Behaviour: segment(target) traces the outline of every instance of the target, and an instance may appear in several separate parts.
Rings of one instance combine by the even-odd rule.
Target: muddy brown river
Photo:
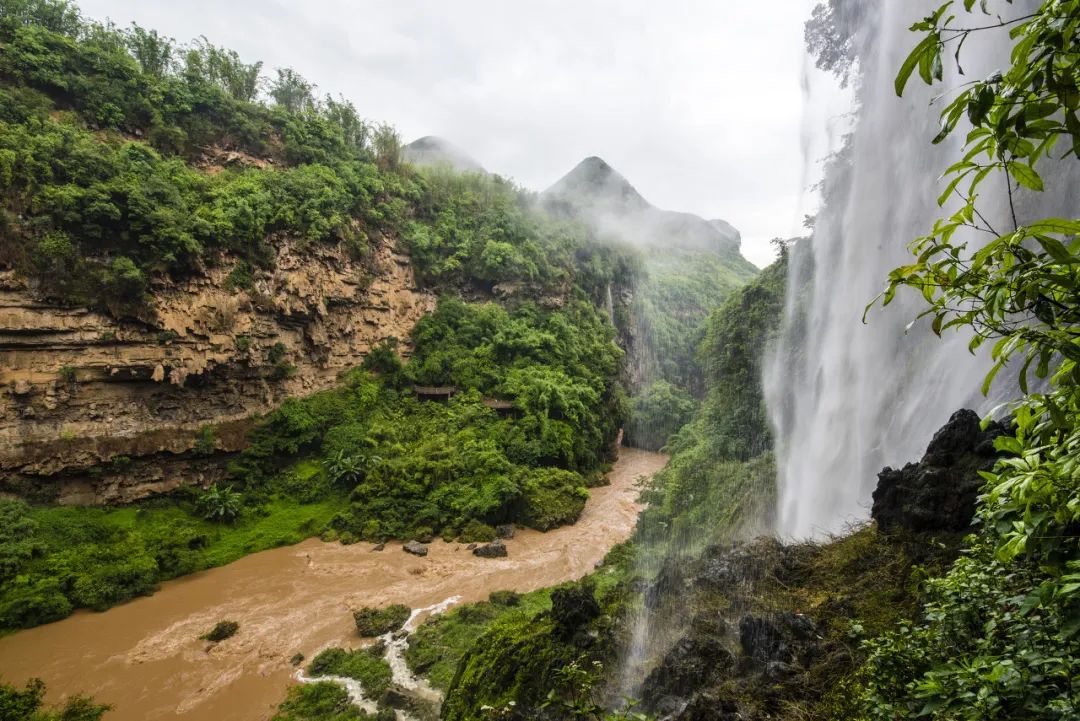
[[[107,721],[151,721],[155,719],[185,719],[191,721],[263,721],[273,715],[291,681],[290,657],[299,652],[309,658],[328,645],[354,646],[358,642],[350,611],[358,606],[402,603],[418,609],[458,595],[465,602],[485,600],[491,591],[506,589],[524,592],[578,578],[591,570],[613,545],[629,537],[639,512],[637,479],[657,472],[667,462],[665,455],[623,448],[606,487],[595,488],[578,523],[545,533],[521,529],[508,544],[508,559],[475,558],[462,544],[432,543],[425,559],[403,553],[399,544],[388,544],[385,552],[371,552],[371,544],[342,545],[314,540],[255,554],[228,565],[165,583],[158,592],[101,613],[80,612],[65,620],[0,638],[0,679],[19,684],[36,675],[47,683],[51,702],[73,693],[85,693],[114,706]],[[231,639],[214,647],[196,638],[223,618],[239,621],[241,631]]]

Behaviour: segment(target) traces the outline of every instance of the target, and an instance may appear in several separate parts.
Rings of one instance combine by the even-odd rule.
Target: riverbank
[[[114,706],[108,721],[151,721],[155,719],[214,719],[218,721],[258,721],[270,716],[282,698],[294,669],[288,661],[297,652],[309,657],[328,645],[355,646],[357,641],[350,609],[399,602],[418,609],[457,595],[465,602],[483,600],[494,590],[530,591],[583,576],[617,543],[629,537],[639,512],[637,481],[658,471],[667,462],[664,455],[624,448],[609,475],[610,485],[593,489],[578,523],[545,533],[521,529],[509,543],[507,559],[477,559],[460,543],[433,542],[425,559],[403,553],[397,543],[375,553],[367,543],[348,546],[315,540],[251,555],[229,565],[168,582],[153,596],[138,599],[102,613],[80,612],[68,619],[0,638],[0,678],[18,684],[33,676],[44,679],[52,694],[84,692]],[[240,623],[240,633],[217,646],[198,640],[198,636],[226,617]]]

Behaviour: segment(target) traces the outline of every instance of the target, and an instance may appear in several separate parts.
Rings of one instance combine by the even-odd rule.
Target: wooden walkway
[[[459,387],[453,386],[414,386],[413,391],[416,397],[437,400],[441,400],[448,399],[460,391]],[[514,406],[511,400],[486,397],[482,401],[486,407],[501,411],[506,411],[513,410]]]

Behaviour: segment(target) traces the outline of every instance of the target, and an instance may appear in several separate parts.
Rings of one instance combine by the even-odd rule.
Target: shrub
[[[212,642],[219,642],[232,637],[238,632],[239,628],[238,622],[229,620],[223,620],[216,623],[212,629],[198,638]]]
[[[214,427],[210,425],[204,425],[196,432],[196,436],[193,451],[196,455],[205,456],[213,455],[216,449],[216,435]]]
[[[198,505],[204,518],[221,523],[231,523],[240,515],[242,498],[241,494],[230,487],[222,487],[215,483],[198,497]]]
[[[497,534],[495,528],[491,526],[475,520],[470,520],[463,528],[458,538],[459,541],[465,543],[480,543],[489,542],[495,540]]]
[[[363,637],[373,637],[382,635],[398,629],[406,622],[411,614],[411,609],[407,606],[398,604],[381,608],[367,607],[352,611],[358,634]]]

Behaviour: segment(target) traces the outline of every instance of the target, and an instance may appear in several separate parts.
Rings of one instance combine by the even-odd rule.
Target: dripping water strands
[[[812,239],[792,248],[784,318],[778,341],[766,364],[764,380],[767,407],[776,440],[779,534],[798,539],[822,537],[869,518],[870,497],[879,470],[919,456],[932,436],[956,408],[971,408],[985,416],[1001,399],[982,397],[979,382],[991,365],[985,348],[970,354],[967,336],[953,331],[936,337],[927,322],[910,323],[927,306],[919,294],[903,289],[888,307],[873,307],[863,324],[863,310],[882,290],[892,269],[912,262],[907,243],[929,232],[936,218],[952,214],[959,206],[957,198],[939,207],[936,199],[948,180],[940,178],[949,158],[956,157],[966,132],[961,128],[936,146],[930,142],[939,133],[937,96],[975,78],[985,77],[1008,60],[1011,41],[1007,32],[979,34],[964,44],[964,76],[958,76],[954,63],[946,63],[944,83],[933,88],[912,81],[902,97],[896,96],[893,79],[918,37],[907,29],[941,3],[933,2],[878,3],[864,0],[850,5],[857,25],[852,40],[858,59],[854,124],[838,152],[828,160]],[[1046,193],[1018,194],[1018,209],[1032,218],[1075,213],[1074,182],[1059,178]],[[989,179],[980,190],[979,207],[987,222],[998,229],[1012,225],[1004,176],[999,182]],[[990,236],[962,228],[952,242],[967,242],[972,253]],[[1031,2],[1016,2],[1010,12],[1021,14]]]
[[[440,703],[443,695],[424,679],[415,675],[408,667],[404,655],[408,645],[408,640],[423,618],[441,614],[462,601],[462,596],[456,595],[430,606],[413,609],[401,627],[377,638],[384,649],[383,656],[390,668],[392,685],[406,691],[424,701]],[[330,675],[308,676],[301,667],[292,677],[301,684],[331,682],[342,686],[346,691],[352,704],[368,714],[375,714],[378,709],[377,701],[367,696],[360,681],[349,677]],[[400,709],[394,709],[399,721],[413,721],[412,716]]]

